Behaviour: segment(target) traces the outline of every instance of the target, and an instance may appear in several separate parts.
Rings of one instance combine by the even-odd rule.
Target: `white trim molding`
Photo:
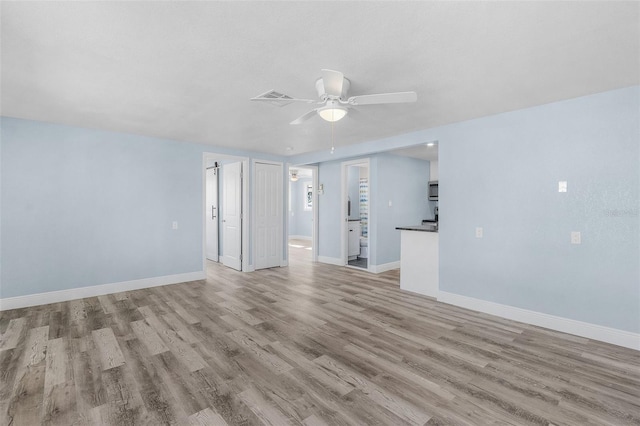
[[[391,262],[383,264],[377,265],[371,265],[371,269],[370,272],[376,273],[376,274],[400,268],[400,261],[394,261],[396,262]]]
[[[437,300],[441,302],[525,323],[587,338],[633,349],[640,350],[640,334],[557,316],[501,304],[447,292],[439,291]]]
[[[180,283],[206,279],[206,274],[203,270],[194,272],[163,276],[113,283],[68,289],[0,299],[0,311],[22,308],[60,302],[121,292]]]
[[[340,258],[336,258],[324,256],[318,256],[318,262],[323,263],[340,266],[345,266],[343,260]]]

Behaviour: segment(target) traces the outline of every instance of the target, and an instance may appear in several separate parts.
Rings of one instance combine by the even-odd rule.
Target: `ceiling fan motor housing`
[[[326,92],[324,85],[323,79],[319,78],[315,84],[318,95],[323,101],[329,98]],[[350,82],[347,78],[343,78],[342,93],[341,91],[340,99],[345,100],[347,99],[347,94],[350,87]]]

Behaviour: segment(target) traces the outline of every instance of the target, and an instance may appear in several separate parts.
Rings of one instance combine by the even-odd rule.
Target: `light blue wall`
[[[2,255],[3,262],[1,298],[7,297],[197,271],[202,269],[202,216],[200,209],[202,187],[201,152],[178,142],[161,141],[130,135],[119,135],[55,125],[6,119],[2,121],[3,176]],[[174,219],[180,228],[174,231],[170,228]]]
[[[318,164],[318,174],[319,184],[324,185],[324,193],[318,196],[318,221],[318,254],[320,257],[341,258],[341,239],[340,230],[342,225],[341,216],[341,166],[340,162],[326,162]]]
[[[320,233],[319,256],[340,257],[340,234],[322,231],[340,228],[340,160],[439,139],[440,211],[440,283],[444,291],[639,333],[640,329],[640,87],[637,86],[340,148],[332,155],[325,151],[288,158],[293,165],[320,162],[319,179],[325,186],[325,194],[319,196]],[[202,151],[248,156],[252,155],[229,149],[13,119],[3,118],[1,133],[1,297],[5,297],[201,270],[202,250]],[[376,157],[371,160],[371,209],[378,209],[378,167],[385,167]],[[582,230],[583,245],[569,245],[569,233]],[[557,180],[569,181],[569,193],[557,194]],[[379,226],[372,217],[370,235],[375,240]],[[484,226],[485,238],[474,237],[475,226]],[[177,232],[169,229],[174,219],[181,225]],[[383,264],[372,249],[372,264]],[[259,154],[260,159],[281,159]]]
[[[295,182],[290,182],[291,200],[291,210],[289,213],[289,235],[302,236],[311,238],[312,234],[312,223],[313,215],[312,210],[305,210],[304,208],[306,201],[306,186],[311,184],[311,179],[300,179]]]
[[[2,298],[198,271],[202,271],[203,198],[203,151],[248,157],[253,154],[210,146],[2,117],[1,124],[2,161],[1,198],[1,256],[2,262],[0,294]],[[260,158],[283,161],[281,158],[260,154]],[[173,220],[178,222],[179,230],[170,229]]]
[[[377,154],[376,158],[377,162],[376,209],[374,213],[376,220],[377,235],[376,242],[377,251],[375,264],[380,265],[400,260],[400,231],[394,229],[399,226],[419,225],[422,220],[430,217],[427,190],[429,175],[429,161],[387,154]],[[393,202],[389,208],[389,201]]]
[[[340,257],[340,234],[325,231],[339,227],[339,189],[340,161],[366,155],[371,156],[371,208],[376,211],[384,207],[384,200],[378,200],[378,167],[384,167],[373,153],[435,140],[439,140],[440,224],[440,290],[632,332],[640,332],[640,87],[636,86],[560,102],[345,147],[331,155],[326,152],[303,154],[291,160],[299,163],[320,161],[321,182],[326,183],[326,195],[321,196],[320,225],[320,256]],[[582,231],[582,245],[569,245],[570,231]],[[569,193],[557,193],[558,180],[568,180]],[[377,225],[373,216],[371,226],[372,240],[384,225]],[[476,226],[484,227],[484,239],[475,239]],[[383,264],[373,249],[371,263]]]
[[[440,232],[440,288],[445,291],[508,305],[633,332],[640,332],[640,89],[634,87],[551,104],[448,126],[439,132]],[[570,245],[570,231],[582,231],[582,245]],[[561,179],[568,181],[568,193],[558,193],[558,183]],[[484,227],[484,239],[475,239],[475,227]]]
[[[370,218],[369,233],[370,261],[372,265],[379,265],[400,260],[400,232],[394,227],[420,224],[422,219],[428,218],[427,184],[429,176],[429,162],[415,159],[387,154],[375,154],[369,157],[370,163]],[[324,184],[325,195],[321,196],[320,206],[319,229],[320,238],[319,255],[336,258],[340,258],[341,230],[341,161],[320,163],[320,182]],[[388,206],[388,200],[392,200],[392,207]],[[360,175],[356,169],[355,175]]]

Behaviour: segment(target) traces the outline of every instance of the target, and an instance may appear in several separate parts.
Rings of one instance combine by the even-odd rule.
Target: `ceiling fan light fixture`
[[[347,109],[341,106],[333,104],[329,104],[324,107],[317,110],[320,117],[329,122],[335,122],[340,120],[345,117],[347,113]]]

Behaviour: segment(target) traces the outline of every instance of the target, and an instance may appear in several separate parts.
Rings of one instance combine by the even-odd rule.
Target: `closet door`
[[[283,183],[282,164],[261,163],[257,162],[255,166],[255,200],[254,205],[256,221],[255,254],[255,269],[261,269],[280,266],[283,253]]]
[[[237,270],[242,270],[242,162],[235,162],[237,163],[224,164],[222,168],[223,192],[223,217],[222,224],[223,244],[222,251],[223,249],[222,263],[227,266]]]

